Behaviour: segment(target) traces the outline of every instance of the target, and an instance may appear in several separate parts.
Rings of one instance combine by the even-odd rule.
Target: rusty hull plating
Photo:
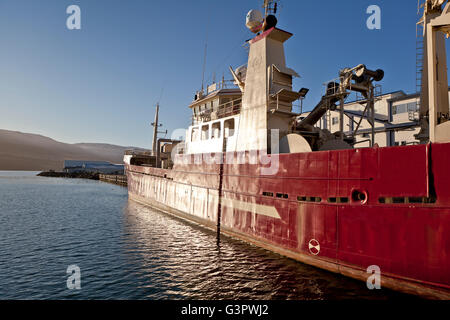
[[[223,186],[224,205],[222,209],[221,226],[222,232],[309,264],[366,281],[368,275],[365,270],[371,265],[378,265],[382,272],[382,286],[430,297],[449,298],[450,294],[450,211],[450,168],[448,164],[450,144],[429,144],[425,145],[385,148],[374,148],[279,155],[279,173],[275,176],[264,176],[260,174],[261,166],[248,164],[224,165]],[[159,209],[195,221],[215,230],[217,219],[218,203],[219,165],[176,165],[170,170],[138,166],[126,165],[130,198]],[[308,247],[312,238],[320,244],[320,252],[315,256]],[[269,215],[270,208],[274,208],[279,218]],[[360,192],[367,196],[362,200],[355,195]],[[242,203],[252,204],[247,209]]]

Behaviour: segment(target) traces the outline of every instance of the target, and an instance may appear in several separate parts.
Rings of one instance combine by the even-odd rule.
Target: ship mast
[[[158,123],[159,109],[159,101],[156,105],[156,109],[154,121],[154,122],[150,124],[153,126],[153,133],[152,150],[152,154],[155,155],[156,155],[158,129],[158,127],[162,125]]]
[[[161,133],[167,135],[167,130],[163,131],[158,131],[158,128],[162,126],[163,125],[159,123],[159,101],[156,105],[156,109],[154,122],[150,124],[154,127],[153,131],[152,150],[152,155],[155,156],[156,156],[158,152],[157,148],[158,144],[158,134]]]

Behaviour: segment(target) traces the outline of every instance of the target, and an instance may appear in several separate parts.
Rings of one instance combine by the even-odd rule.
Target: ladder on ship
[[[422,79],[423,74],[424,62],[424,33],[423,24],[419,23],[416,26],[416,93],[420,95],[416,98],[417,110],[420,108],[420,98],[422,90],[423,82],[423,77]],[[417,13],[420,18],[422,18],[424,14],[426,0],[418,0],[418,9]]]

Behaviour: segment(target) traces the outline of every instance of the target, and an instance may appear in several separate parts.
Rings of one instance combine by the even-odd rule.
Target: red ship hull
[[[427,297],[450,299],[450,189],[448,185],[450,178],[450,144],[430,144],[425,145],[385,148],[372,148],[278,155],[279,168],[276,175],[265,176],[260,173],[264,165],[251,163],[249,152],[240,154],[246,161],[242,164],[202,164],[195,164],[193,155],[185,155],[183,164],[178,161],[172,170],[130,165],[126,166],[130,199],[137,201],[215,229],[220,214],[220,231],[224,233],[311,265],[366,281],[370,275],[367,268],[376,264],[381,270],[381,286]],[[226,154],[227,158],[238,154]]]

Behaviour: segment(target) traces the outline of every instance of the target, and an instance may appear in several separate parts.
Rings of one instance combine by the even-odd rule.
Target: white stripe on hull
[[[239,200],[222,198],[222,205],[227,207],[249,212],[270,217],[277,219],[281,219],[281,218],[277,210],[274,206],[270,206],[264,205],[248,202],[241,201]]]

